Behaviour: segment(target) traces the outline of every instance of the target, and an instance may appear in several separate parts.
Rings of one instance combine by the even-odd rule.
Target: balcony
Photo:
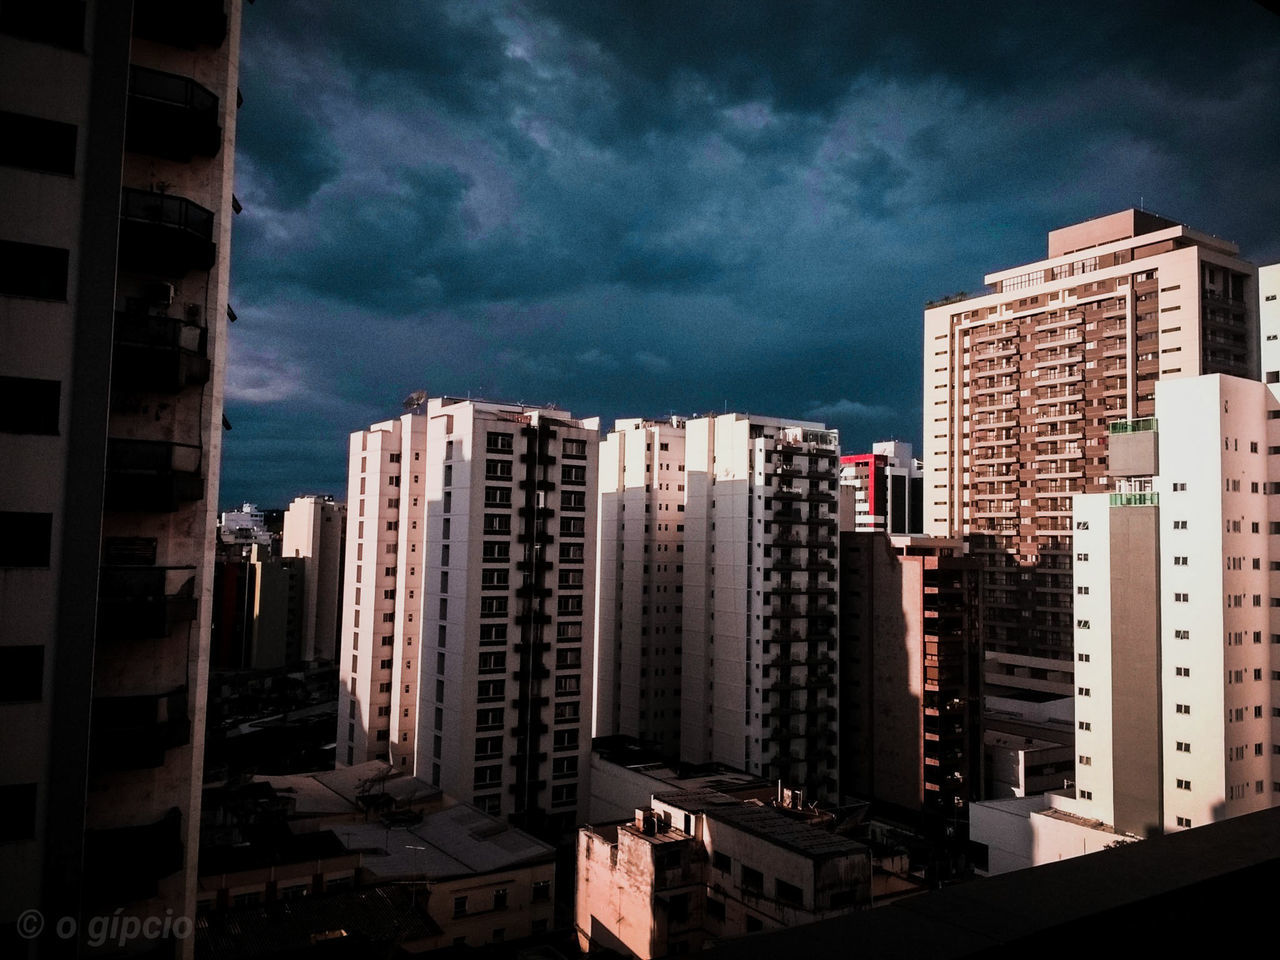
[[[210,270],[216,261],[216,246],[213,240],[214,218],[213,212],[183,197],[128,188],[122,191],[119,257],[124,268],[179,277],[193,270]]]
[[[186,0],[178,4],[170,0],[135,0],[134,7],[133,32],[135,36],[187,49],[193,49],[199,46],[220,47],[225,40],[227,32],[227,19],[223,0]]]
[[[194,567],[122,566],[103,566],[100,571],[97,636],[101,639],[159,639],[170,635],[177,626],[194,622],[197,612],[197,601],[194,595]]]
[[[92,904],[123,904],[147,899],[156,896],[159,881],[179,871],[184,865],[185,846],[180,809],[173,807],[155,823],[110,829],[90,829],[85,832],[84,878],[86,899]]]
[[[146,769],[164,766],[166,750],[187,745],[190,741],[190,723],[187,713],[187,690],[184,686],[166,694],[94,698],[90,736],[90,768],[93,773]]]
[[[185,503],[201,500],[204,496],[204,482],[201,474],[202,449],[198,445],[156,441],[116,439],[108,439],[107,463],[106,506],[109,510],[133,512],[173,512]]]
[[[219,153],[222,143],[218,96],[190,78],[134,65],[130,69],[129,91],[126,124],[126,150],[187,163],[196,155],[212,157]]]
[[[120,389],[175,393],[188,386],[202,385],[208,382],[211,364],[207,354],[207,330],[195,322],[169,317],[117,312],[115,326],[115,345],[113,359],[113,385]]]

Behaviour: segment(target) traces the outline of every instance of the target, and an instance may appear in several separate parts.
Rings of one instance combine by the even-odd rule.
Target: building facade
[[[839,462],[838,434],[821,424],[733,414],[687,420],[685,438],[685,511],[659,513],[656,522],[684,524],[684,592],[661,602],[683,606],[682,687],[698,696],[686,696],[681,716],[681,755],[686,762],[717,762],[805,790],[812,797],[838,797],[840,788],[836,738],[839,714],[837,493]]]
[[[346,504],[335,503],[332,497],[302,496],[294,499],[283,515],[282,557],[304,560],[303,570],[305,603],[301,628],[302,658],[307,661],[334,661],[338,650],[337,639],[341,624],[340,620],[346,516]]]
[[[8,938],[20,913],[35,908],[52,920],[125,911],[127,915],[193,915],[216,500],[222,425],[240,3],[193,3],[174,10],[151,4],[89,2],[6,5],[0,17],[0,389],[4,410],[0,428],[0,575],[1,669],[0,726],[15,732],[0,762],[0,792],[6,823],[0,858],[0,925]],[[49,944],[14,938],[5,955],[20,956]]]
[[[402,561],[424,576],[419,594],[423,647],[418,656],[421,685],[415,776],[544,837],[572,832],[587,796],[593,680],[599,419],[576,419],[558,409],[442,398],[427,403],[422,461],[413,460],[414,492],[420,479],[427,520]]]
[[[684,420],[667,421],[619,420],[600,444],[599,534],[597,580],[595,694],[593,736],[626,735],[648,741],[669,756],[680,757],[681,673],[683,628],[684,514],[686,488]]]
[[[418,672],[414,665],[421,642],[422,552],[426,510],[425,486],[426,419],[418,414],[407,414],[350,435],[347,505],[349,516],[344,565],[339,664],[340,682],[336,763],[347,766],[380,759],[405,772],[413,771],[417,730]]]
[[[840,483],[853,491],[853,530],[865,532],[884,532],[899,535],[917,535],[923,533],[923,475],[920,461],[913,457],[911,444],[898,441],[885,441],[874,443],[872,453],[845,455],[840,458]]]
[[[1231,243],[1154,215],[1131,210],[1050,232],[1047,259],[987,274],[988,294],[930,305],[925,312],[924,385],[925,533],[964,538],[984,565],[983,624],[987,692],[1011,697],[1021,690],[1037,701],[1047,694],[1067,699],[1074,694],[1071,495],[1107,491],[1107,432],[1110,422],[1153,415],[1157,380],[1217,373],[1256,378],[1259,369],[1257,272]]]
[[[934,827],[962,835],[969,803],[982,795],[981,657],[978,618],[978,565],[963,555],[963,542],[938,538],[900,537],[842,529],[840,582],[841,674],[840,758],[843,792],[923,815]],[[842,488],[842,509],[853,492]]]
[[[712,790],[655,793],[650,806],[637,810],[633,821],[581,828],[578,837],[576,920],[580,950],[601,947],[640,960],[697,953],[705,943],[810,923],[865,908],[871,898],[871,858],[867,847],[814,823],[802,810],[741,801]]]

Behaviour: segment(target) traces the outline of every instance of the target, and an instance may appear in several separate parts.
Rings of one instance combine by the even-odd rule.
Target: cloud
[[[895,411],[890,407],[854,401],[844,398],[831,402],[816,403],[805,412],[805,416],[816,419],[829,420],[856,418],[883,420],[895,416]]]

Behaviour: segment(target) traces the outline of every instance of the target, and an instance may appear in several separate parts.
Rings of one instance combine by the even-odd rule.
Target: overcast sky
[[[1280,261],[1280,17],[1253,2],[957,3],[710,0],[377,2],[260,0],[244,7],[235,189],[245,211],[234,221],[231,342],[220,502],[282,506],[300,492],[345,494],[347,434],[398,414],[410,391],[560,405],[579,416],[661,416],[731,410],[825,420],[853,452],[885,437],[920,440],[922,303],[959,290],[980,291],[983,273],[1044,257],[1048,229],[1137,205],[1234,240],[1254,263]]]

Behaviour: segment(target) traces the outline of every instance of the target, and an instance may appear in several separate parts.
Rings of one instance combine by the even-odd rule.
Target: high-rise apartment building
[[[560,409],[443,398],[427,403],[424,444],[413,443],[413,494],[426,502],[426,522],[400,560],[424,577],[419,593],[422,650],[416,650],[421,685],[415,775],[486,810],[549,837],[572,831],[586,802],[591,723],[599,419],[576,419]]]
[[[991,851],[990,873],[1097,851],[1124,839],[1192,828],[1280,803],[1280,503],[1280,400],[1258,381],[1214,375],[1159,382],[1153,416],[1108,424],[1110,492],[1074,496],[1074,533],[1075,775],[1072,783],[1042,798],[974,804],[971,838]]]
[[[1112,423],[1110,436],[1112,493],[1076,496],[1075,505],[1076,794],[1080,811],[1136,835],[1197,825],[1271,806],[1280,798],[1280,756],[1273,750],[1280,657],[1280,544],[1280,510],[1272,505],[1280,446],[1280,404],[1264,384],[1230,377],[1210,376],[1160,384],[1154,417]]]
[[[418,700],[418,671],[415,666],[422,641],[423,538],[426,512],[425,479],[426,419],[412,412],[350,435],[347,503],[348,513],[338,665],[340,680],[336,763],[347,766],[381,759],[404,771],[412,771],[416,743]]]
[[[842,487],[853,490],[853,529],[865,532],[885,532],[898,535],[920,534],[923,529],[923,475],[920,461],[913,457],[911,444],[898,441],[885,441],[874,443],[872,453],[841,456],[840,482]]]
[[[678,760],[680,751],[684,560],[684,512],[686,489],[684,420],[675,418],[668,421],[618,420],[600,446],[600,484],[595,683],[593,736],[628,735],[651,743],[667,755]]]
[[[1074,694],[1072,648],[1073,621],[1071,495],[1107,491],[1107,430],[1112,421],[1152,416],[1156,381],[1212,373],[1257,378],[1259,367],[1256,269],[1240,258],[1234,244],[1142,211],[1130,210],[1050,232],[1047,259],[987,274],[988,293],[934,304],[925,310],[924,387],[925,533],[967,538],[971,552],[984,563],[983,624],[988,693],[1068,697]]]
[[[77,951],[76,937],[58,937],[57,921],[114,914],[190,918],[194,913],[215,508],[221,443],[240,8],[238,0],[176,4],[87,2],[7,3],[0,7],[0,420],[0,725],[7,733],[0,774],[3,841],[0,845],[0,953]],[[47,921],[40,936],[14,925],[20,914],[37,908]]]
[[[837,433],[818,423],[733,414],[687,420],[685,433],[686,503],[682,514],[676,505],[654,516],[654,522],[684,524],[684,594],[652,596],[652,603],[683,605],[681,755],[690,762],[720,762],[771,779],[778,779],[812,797],[839,795],[837,739],[838,710],[837,513],[839,454]]]
[[[301,629],[301,656],[306,661],[334,661],[337,654],[337,638],[340,625],[346,505],[324,496],[302,496],[294,499],[284,513],[282,557],[303,559],[304,598]]]

